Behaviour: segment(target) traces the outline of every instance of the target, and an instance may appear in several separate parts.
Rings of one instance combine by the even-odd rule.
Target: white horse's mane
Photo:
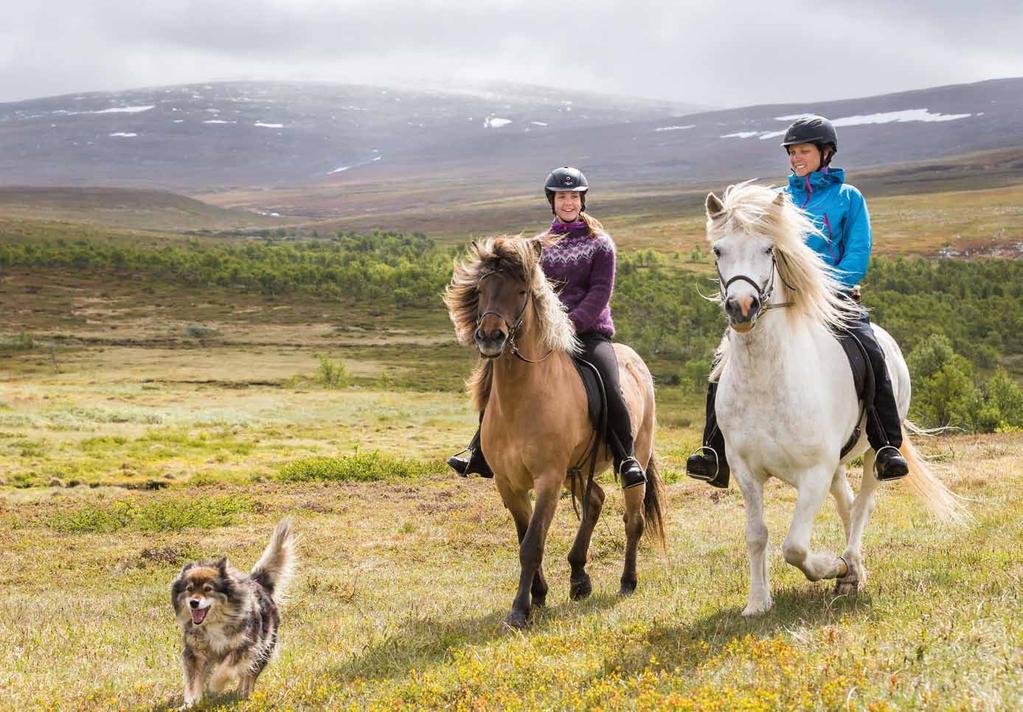
[[[736,233],[767,236],[773,241],[779,277],[782,301],[793,302],[792,310],[799,316],[812,319],[831,331],[842,329],[858,317],[858,308],[841,294],[843,289],[834,272],[805,242],[807,235],[821,234],[808,214],[796,207],[786,193],[779,193],[773,188],[747,182],[729,186],[723,195],[721,211],[707,220],[707,239],[712,245],[727,235]]]

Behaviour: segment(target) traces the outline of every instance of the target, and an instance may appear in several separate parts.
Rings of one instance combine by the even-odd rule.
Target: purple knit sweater
[[[588,235],[585,223],[581,221],[567,224],[554,220],[549,233],[562,236],[544,250],[541,259],[541,266],[548,280],[553,282],[562,302],[566,307],[577,334],[597,332],[611,338],[615,332],[610,310],[610,301],[614,286],[616,266],[615,246],[607,234]]]

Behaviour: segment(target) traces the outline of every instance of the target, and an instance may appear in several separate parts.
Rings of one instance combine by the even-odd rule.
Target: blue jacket
[[[804,209],[813,219],[822,234],[808,236],[807,244],[822,256],[825,262],[836,269],[836,276],[843,285],[851,288],[862,280],[867,271],[872,243],[869,215],[865,200],[857,188],[844,182],[844,170],[826,167],[801,178],[792,173],[786,190],[797,207]]]

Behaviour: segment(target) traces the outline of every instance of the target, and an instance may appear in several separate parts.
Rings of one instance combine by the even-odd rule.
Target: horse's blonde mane
[[[781,301],[793,302],[792,315],[812,319],[833,332],[844,328],[858,318],[858,307],[840,294],[843,289],[833,270],[806,243],[806,236],[820,233],[808,214],[796,207],[787,194],[768,187],[746,182],[729,186],[723,194],[721,211],[707,217],[707,239],[712,245],[726,235],[738,232],[750,235],[761,235],[772,238],[779,278],[774,287],[781,290]]]
[[[547,280],[540,266],[539,259],[541,241],[537,238],[526,238],[519,236],[496,236],[473,241],[464,259],[455,261],[452,279],[445,291],[444,298],[459,344],[473,345],[479,305],[478,283],[481,275],[490,271],[502,271],[525,282],[532,295],[532,305],[540,347],[545,350],[573,353],[579,349],[573,326],[562,303]],[[489,397],[492,375],[493,361],[488,359],[481,361],[470,377],[467,387],[477,410],[482,411]]]

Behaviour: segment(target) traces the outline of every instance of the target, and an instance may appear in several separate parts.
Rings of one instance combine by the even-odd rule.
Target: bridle
[[[727,298],[727,291],[730,286],[737,281],[745,281],[753,287],[757,294],[761,307],[750,320],[751,328],[763,313],[772,309],[789,307],[795,304],[791,301],[775,303],[770,302],[775,286],[775,275],[780,273],[777,269],[777,262],[773,247],[771,251],[772,264],[770,274],[763,287],[745,274],[736,274],[726,281],[721,273],[717,260],[714,261],[719,280],[719,288],[722,304]],[[783,283],[792,291],[796,291],[782,276]]]
[[[513,321],[509,322],[505,316],[496,310],[488,310],[478,315],[475,328],[479,329],[483,319],[489,315],[495,315],[503,321],[508,330],[508,335],[501,352],[498,356],[503,355],[505,350],[510,346],[511,353],[520,360],[526,363],[533,364],[540,363],[546,359],[553,353],[553,349],[549,350],[543,357],[533,360],[525,357],[519,350],[514,340],[523,324],[526,307],[533,301],[532,290],[527,289],[527,294],[516,314]],[[483,273],[478,277],[477,288],[483,280],[495,274],[507,274],[503,271],[494,269]]]

